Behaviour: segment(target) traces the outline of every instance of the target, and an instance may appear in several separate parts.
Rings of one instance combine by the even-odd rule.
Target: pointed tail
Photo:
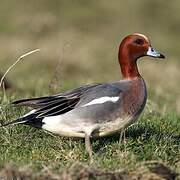
[[[38,128],[42,128],[42,125],[45,123],[41,121],[44,119],[42,118],[35,118],[37,117],[33,114],[30,114],[30,115],[19,118],[10,122],[4,123],[1,121],[0,123],[0,127],[2,127],[10,125],[23,124]]]

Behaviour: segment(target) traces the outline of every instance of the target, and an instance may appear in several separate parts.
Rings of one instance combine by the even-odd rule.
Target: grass
[[[139,121],[127,130],[123,142],[119,143],[119,136],[118,134],[111,137],[98,139],[93,141],[94,159],[93,166],[103,169],[111,169],[111,170],[127,168],[135,168],[136,164],[143,162],[141,161],[157,160],[166,163],[176,169],[178,168],[179,158],[179,130],[180,126],[178,123],[180,116],[173,114],[167,114],[163,116],[153,111],[152,112],[146,111]],[[80,139],[74,140],[70,138],[66,138],[53,135],[40,130],[24,126],[20,126],[16,126],[0,128],[1,137],[0,138],[1,145],[0,150],[1,151],[0,164],[1,168],[6,162],[16,162],[19,166],[23,166],[27,165],[36,170],[42,169],[44,165],[50,167],[55,170],[63,169],[78,161],[89,165],[89,159],[84,144],[84,140]],[[2,108],[2,110],[7,118],[13,112],[14,116],[18,116],[26,110],[16,110],[9,107]]]
[[[0,29],[0,50],[1,72],[5,72],[15,61],[19,56],[33,49],[40,48],[42,52],[26,57],[25,61],[18,63],[7,76],[13,88],[5,93],[0,92],[1,102],[1,108],[0,119],[5,121],[14,119],[28,111],[26,108],[14,108],[9,105],[11,101],[22,98],[40,96],[59,92],[73,88],[83,84],[98,82],[110,82],[120,79],[119,70],[117,63],[117,53],[118,45],[123,36],[133,32],[140,32],[146,34],[150,37],[153,47],[164,53],[167,57],[167,61],[157,61],[147,57],[142,59],[139,63],[139,69],[147,84],[149,102],[148,103],[143,114],[136,124],[126,130],[126,135],[122,143],[119,143],[119,134],[110,137],[99,139],[93,141],[94,157],[95,161],[90,166],[87,151],[85,151],[84,140],[67,138],[56,136],[43,131],[24,126],[17,126],[0,128],[0,168],[4,167],[6,163],[14,162],[18,167],[27,166],[37,172],[46,166],[54,171],[62,170],[66,169],[76,162],[99,169],[107,170],[130,169],[135,169],[137,165],[149,161],[156,161],[163,162],[171,167],[176,171],[180,171],[180,130],[180,96],[179,92],[180,86],[179,38],[179,10],[180,4],[177,0],[173,3],[153,0],[140,2],[124,2],[118,1],[111,3],[105,0],[96,1],[92,1],[87,4],[82,1],[63,1],[33,0],[27,4],[22,0],[11,2],[7,0],[2,0],[0,10],[2,15],[0,18],[1,22]],[[55,83],[54,89],[49,88],[51,82]],[[54,77],[56,81],[52,81]]]

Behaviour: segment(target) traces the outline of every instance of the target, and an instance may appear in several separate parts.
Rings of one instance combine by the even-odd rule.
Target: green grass
[[[166,163],[176,169],[179,168],[178,163],[180,155],[179,148],[180,146],[179,135],[180,123],[179,125],[180,116],[172,113],[163,116],[155,112],[150,112],[146,111],[136,124],[126,130],[125,137],[121,143],[119,141],[119,134],[110,137],[93,140],[94,161],[93,166],[103,169],[109,169],[113,170],[127,168],[133,169],[137,164],[143,161],[156,160]],[[1,133],[0,142],[1,143],[0,150],[1,154],[0,159],[0,164],[1,168],[6,162],[14,162],[20,166],[28,165],[29,166],[36,170],[42,169],[44,165],[50,167],[55,170],[63,169],[78,161],[86,164],[90,163],[87,153],[85,149],[84,140],[80,139],[74,139],[61,137],[46,133],[46,132],[29,127],[20,125],[15,126],[0,128],[0,135]],[[2,109],[6,117],[10,114],[14,114],[15,117],[24,112],[8,107]]]
[[[78,161],[88,165],[103,169],[110,170],[125,169],[123,168],[132,169],[143,162],[152,160],[164,162],[176,170],[180,170],[180,95],[179,91],[180,87],[179,35],[180,2],[176,0],[173,3],[160,0],[130,2],[132,1],[115,1],[111,3],[107,0],[92,1],[88,3],[80,0],[76,1],[70,1],[58,0],[54,1],[44,0],[32,0],[27,5],[26,1],[20,0],[11,2],[10,0],[2,0],[0,8],[1,13],[0,22],[0,56],[1,66],[0,73],[5,72],[8,67],[21,55],[33,49],[40,48],[41,52],[27,57],[14,68],[7,76],[13,88],[5,93],[0,92],[1,102],[1,108],[0,119],[6,121],[14,119],[22,115],[29,110],[25,108],[15,108],[9,105],[11,101],[22,98],[42,96],[67,90],[85,84],[99,82],[109,82],[119,80],[121,77],[119,73],[119,66],[117,63],[117,52],[119,43],[124,36],[133,32],[138,32],[146,34],[150,37],[153,47],[168,56],[166,61],[157,61],[147,57],[143,58],[139,64],[140,71],[147,84],[149,102],[146,106],[144,113],[136,124],[135,124],[126,131],[126,135],[123,142],[119,143],[119,134],[110,137],[93,140],[94,162],[90,165],[88,155],[85,150],[84,139],[76,139],[66,138],[49,134],[43,131],[24,126],[15,126],[0,128],[0,168],[11,161],[19,166],[29,166],[37,172],[45,166],[49,167],[56,171],[65,169]],[[56,82],[57,87],[53,90],[49,89],[49,85],[54,75],[57,64],[61,60],[61,65],[56,74],[59,78]]]

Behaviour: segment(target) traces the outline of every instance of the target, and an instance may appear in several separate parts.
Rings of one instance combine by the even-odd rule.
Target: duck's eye
[[[144,43],[145,42],[141,39],[136,39],[134,42],[139,45],[143,45]]]

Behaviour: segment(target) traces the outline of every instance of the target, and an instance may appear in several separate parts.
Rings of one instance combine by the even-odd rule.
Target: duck
[[[145,35],[138,33],[133,33],[125,37],[120,44],[119,47],[118,59],[122,75],[122,80],[116,81],[109,83],[100,83],[84,85],[74,89],[61,93],[53,95],[27,99],[17,100],[11,103],[17,106],[27,106],[31,108],[31,111],[15,120],[2,124],[1,126],[20,124],[28,125],[36,128],[40,128],[55,134],[62,136],[84,138],[85,140],[85,147],[90,157],[92,157],[92,148],[91,139],[98,138],[118,133],[127,128],[135,122],[142,112],[145,106],[147,98],[147,94],[146,85],[144,80],[138,71],[137,60],[145,56],[149,56],[154,58],[165,59],[164,55],[160,53],[152,47],[149,39]]]

